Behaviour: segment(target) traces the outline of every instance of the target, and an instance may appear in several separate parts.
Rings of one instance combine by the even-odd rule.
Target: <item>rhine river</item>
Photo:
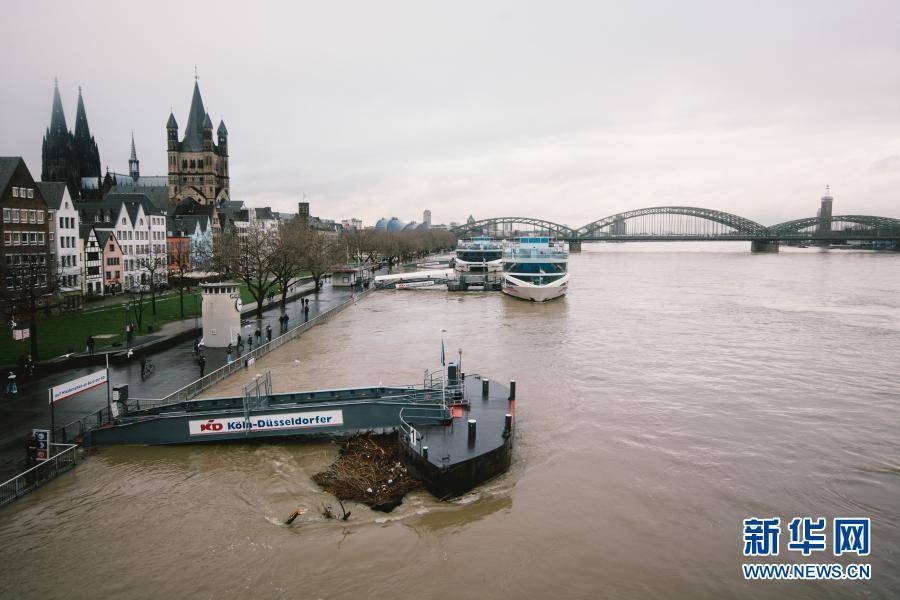
[[[457,501],[442,503],[419,491],[388,516],[354,505],[349,523],[323,520],[318,506],[331,500],[309,478],[336,458],[337,446],[328,443],[239,446],[100,448],[75,470],[0,512],[0,598],[394,598],[437,599],[516,598],[897,598],[900,588],[900,254],[787,249],[776,255],[751,255],[748,244],[595,244],[570,259],[570,295],[547,305],[534,305],[495,293],[450,294],[437,291],[375,291],[336,318],[259,362],[253,373],[271,369],[276,390],[413,383],[439,362],[440,329],[445,327],[448,358],[462,347],[463,370],[503,381],[517,379],[517,451],[511,472]],[[749,516],[821,517],[872,517],[871,582],[744,582],[741,521]],[[806,559],[786,550],[787,527],[783,529],[780,562],[848,562],[825,553]],[[310,509],[289,528],[281,523],[297,506]],[[213,391],[218,394],[239,390],[243,377]]]

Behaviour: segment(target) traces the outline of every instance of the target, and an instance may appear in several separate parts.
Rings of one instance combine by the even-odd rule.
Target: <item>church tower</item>
[[[41,180],[46,181],[65,181],[72,196],[79,197],[82,178],[100,178],[100,164],[98,147],[89,129],[80,86],[79,91],[74,135],[68,130],[60,96],[57,80],[54,80],[54,88],[50,127],[46,130],[42,146],[42,165]]]
[[[230,190],[228,168],[227,133],[224,122],[220,123],[218,130],[218,145],[213,141],[213,125],[209,115],[204,106],[196,76],[195,85],[183,138],[179,142],[178,125],[173,113],[169,116],[167,124],[168,176],[169,198],[176,203],[191,199],[203,204],[214,204],[219,197],[227,198]]]
[[[74,156],[80,185],[81,178],[100,178],[101,170],[98,147],[90,132],[82,95],[82,90],[79,85],[74,138]]]
[[[139,161],[136,154],[135,142],[134,141],[133,132],[132,130],[131,143],[131,152],[129,160],[129,174],[133,181],[137,183],[140,176],[139,169]]]
[[[58,86],[58,81],[54,78],[54,86],[51,113],[51,123],[44,136],[42,146],[42,164],[41,181],[63,181],[69,184],[70,193],[77,191],[78,187],[74,187],[76,175],[70,161],[74,141],[67,127]]]

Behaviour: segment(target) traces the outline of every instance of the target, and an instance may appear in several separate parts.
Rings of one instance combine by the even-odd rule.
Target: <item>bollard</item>
[[[510,401],[515,399],[516,385],[516,381],[514,380],[510,380],[510,392],[509,397]]]
[[[482,382],[482,395],[486,398],[489,394],[489,380],[487,379],[483,379]]]
[[[508,413],[505,416],[505,429],[506,431],[510,431],[512,426],[512,415]]]
[[[470,441],[475,439],[476,434],[476,427],[477,421],[474,419],[468,419],[468,437]]]
[[[428,446],[423,446],[422,449],[422,454],[423,458],[427,459],[428,457]]]

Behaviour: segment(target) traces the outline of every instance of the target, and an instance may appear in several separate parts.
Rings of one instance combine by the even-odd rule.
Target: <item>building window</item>
[[[33,198],[33,189],[31,188],[30,187],[27,191],[27,197],[29,198]]]
[[[4,208],[3,211],[3,221],[7,223],[10,222],[11,218],[11,210],[8,208]]]
[[[37,223],[42,224],[44,223],[44,212],[42,211],[37,211]]]
[[[12,208],[14,209],[11,209],[12,222],[14,223],[18,223],[19,221],[19,213],[20,213],[19,209],[18,209]]]
[[[18,198],[19,196],[19,188],[17,187],[13,187],[12,190],[12,197],[14,198]]]

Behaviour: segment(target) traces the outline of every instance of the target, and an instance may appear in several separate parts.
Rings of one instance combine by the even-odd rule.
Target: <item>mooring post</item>
[[[423,446],[422,449],[422,454],[423,458],[427,459],[428,457],[428,446]]]
[[[505,416],[505,431],[508,432],[511,430],[512,424],[512,415],[508,412]]]
[[[510,380],[510,387],[509,400],[515,400],[516,385],[516,381],[514,380]]]
[[[488,379],[483,379],[482,382],[482,395],[486,398],[489,394],[489,383],[490,383]]]
[[[477,422],[476,419],[468,419],[468,437],[470,441],[474,440],[476,435],[476,426]]]

